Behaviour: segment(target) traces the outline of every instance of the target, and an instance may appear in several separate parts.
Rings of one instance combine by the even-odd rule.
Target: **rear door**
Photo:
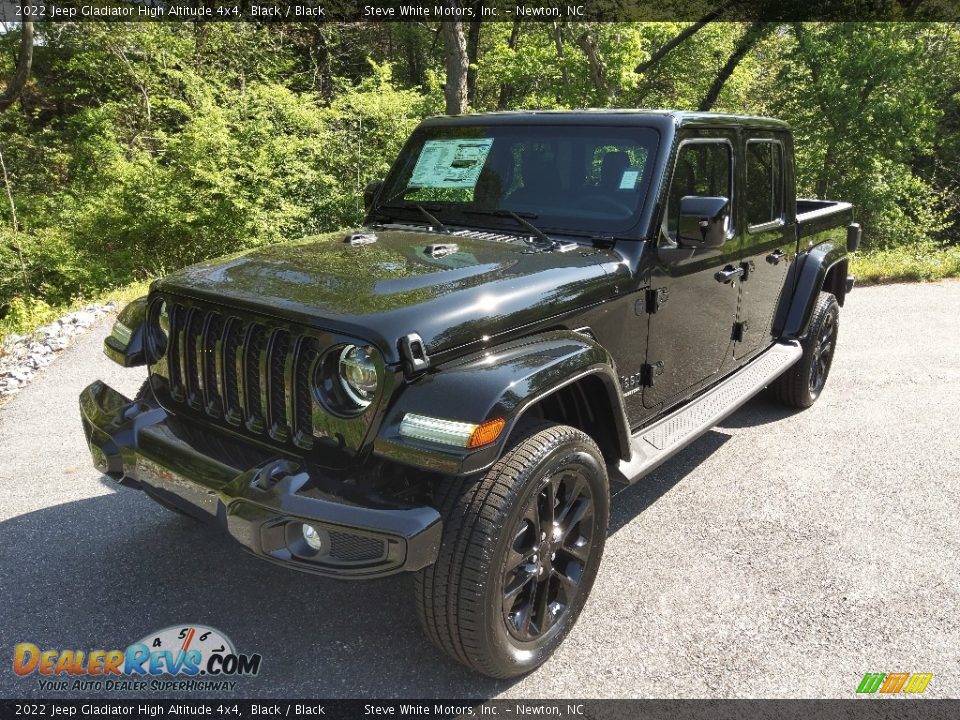
[[[765,348],[772,340],[772,324],[774,311],[783,288],[787,270],[796,241],[796,222],[787,212],[787,192],[792,189],[784,137],[770,132],[758,131],[746,135],[742,156],[743,198],[741,215],[745,229],[741,246],[741,262],[744,272],[740,286],[740,300],[733,335],[735,341],[734,355],[738,360]]]
[[[643,390],[643,404],[646,408],[673,403],[716,374],[730,352],[731,330],[736,314],[739,282],[721,283],[715,276],[718,271],[736,264],[739,255],[734,164],[737,136],[733,130],[700,130],[687,135],[679,144],[667,198],[657,251],[657,261],[648,295],[658,307],[650,314],[646,368],[649,374]],[[729,224],[725,242],[719,246],[685,247],[677,234],[680,199],[687,196],[730,197]]]

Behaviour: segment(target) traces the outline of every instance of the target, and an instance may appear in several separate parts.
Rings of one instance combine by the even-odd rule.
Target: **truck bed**
[[[838,228],[844,228],[853,221],[853,206],[848,202],[813,199],[803,199],[797,198],[796,203],[798,238],[804,238],[819,234],[827,230]]]

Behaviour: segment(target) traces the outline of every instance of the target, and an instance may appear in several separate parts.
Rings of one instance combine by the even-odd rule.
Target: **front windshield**
[[[624,232],[635,225],[646,198],[659,135],[652,128],[632,127],[552,125],[494,125],[419,127],[397,161],[379,197],[377,209],[380,215],[394,216],[397,211],[412,213],[403,220],[423,219],[417,205],[428,207],[443,223],[504,226],[512,223],[509,219],[498,219],[496,214],[511,211],[534,220],[538,228],[594,234]]]

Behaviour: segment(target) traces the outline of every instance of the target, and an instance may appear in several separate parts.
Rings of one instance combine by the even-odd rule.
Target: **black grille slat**
[[[271,436],[278,440],[285,440],[289,438],[289,428],[287,420],[286,369],[287,357],[291,349],[291,342],[290,333],[284,330],[274,330],[269,345],[269,373],[268,377],[269,421]]]
[[[217,313],[208,313],[204,322],[200,352],[201,359],[200,370],[201,384],[204,391],[204,404],[206,413],[214,417],[219,417],[222,411],[222,404],[220,394],[222,371],[222,363],[220,359],[220,348],[224,326],[222,317]]]
[[[203,355],[201,344],[204,314],[196,309],[191,309],[187,314],[183,339],[184,346],[182,355],[184,363],[185,384],[188,404],[195,409],[203,409],[203,387],[199,369]]]
[[[264,428],[264,410],[262,400],[261,375],[261,357],[265,350],[266,334],[262,326],[253,323],[248,327],[244,345],[244,400],[245,418],[248,429],[260,433]]]
[[[170,374],[171,394],[176,401],[183,402],[186,397],[186,391],[184,385],[183,362],[183,339],[185,308],[181,305],[171,305],[168,310],[170,331],[168,358],[168,366]]]
[[[312,338],[306,337],[301,339],[295,360],[293,376],[293,385],[295,392],[291,394],[294,400],[293,422],[294,442],[299,446],[309,449],[313,444],[313,402],[311,388],[311,371],[319,355],[319,346],[316,340]]]
[[[222,378],[222,392],[225,420],[234,425],[239,425],[242,418],[242,411],[239,378],[242,367],[238,372],[238,357],[243,358],[238,353],[241,347],[242,331],[242,324],[237,318],[231,318],[225,325],[221,348]]]

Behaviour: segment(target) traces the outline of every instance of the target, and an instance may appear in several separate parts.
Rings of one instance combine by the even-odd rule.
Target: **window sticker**
[[[629,169],[624,170],[621,179],[619,186],[619,189],[624,190],[632,190],[635,188],[640,172],[639,170],[627,168]]]
[[[493,138],[430,140],[424,143],[409,183],[409,187],[436,188],[474,188],[493,143]]]

